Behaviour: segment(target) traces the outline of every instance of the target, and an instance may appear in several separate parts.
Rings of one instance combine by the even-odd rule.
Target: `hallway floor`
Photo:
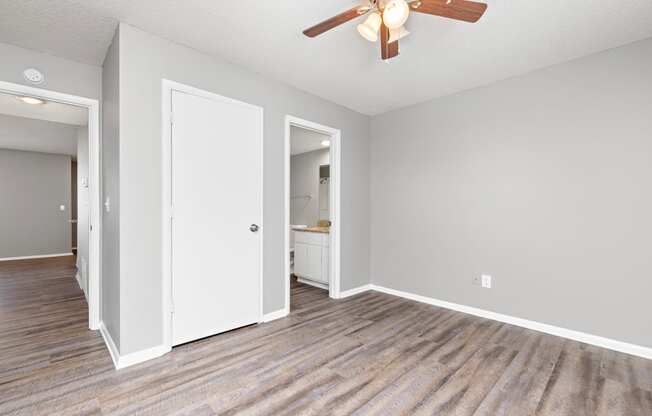
[[[326,291],[296,283],[292,285],[292,314],[287,318],[230,332],[178,347],[164,357],[116,372],[100,334],[87,330],[87,306],[74,278],[72,258],[0,263],[0,415],[214,415],[218,414],[257,415],[410,415],[425,414],[429,415],[648,416],[652,414],[652,362],[504,324],[369,291],[337,302],[328,298]]]

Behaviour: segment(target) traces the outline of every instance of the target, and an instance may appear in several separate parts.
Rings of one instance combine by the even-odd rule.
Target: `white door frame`
[[[341,182],[341,131],[337,129],[289,115],[285,116],[284,163],[284,191],[285,208],[284,231],[285,235],[284,242],[285,265],[284,269],[285,291],[285,314],[290,313],[290,210],[291,206],[290,197],[291,138],[291,126],[298,127],[330,136],[330,160],[329,215],[332,221],[329,235],[330,239],[329,274],[329,297],[336,299],[340,299],[341,277],[340,261],[341,251],[341,212],[340,208]]]
[[[171,147],[173,118],[172,113],[172,92],[177,91],[213,100],[234,103],[252,108],[260,111],[262,117],[264,111],[262,107],[243,102],[163,78],[162,83],[162,206],[163,213],[162,218],[162,272],[163,290],[162,305],[164,346],[171,350],[173,346],[172,335],[172,315],[173,311],[172,284],[171,221],[172,217],[171,196],[172,172],[171,168],[172,156]],[[264,166],[264,117],[261,126],[261,164],[261,212],[259,237],[260,241],[260,286],[259,315],[258,322],[263,322],[263,301],[264,283],[263,278],[264,256]]]
[[[88,283],[89,329],[94,330],[99,330],[101,319],[100,313],[101,285],[101,253],[100,249],[101,233],[101,193],[100,170],[101,158],[99,108],[98,100],[33,87],[24,85],[0,81],[0,92],[15,95],[25,95],[55,102],[88,108],[89,156],[89,215],[89,275]]]

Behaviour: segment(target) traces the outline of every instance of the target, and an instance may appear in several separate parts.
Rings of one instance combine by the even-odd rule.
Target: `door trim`
[[[261,197],[260,240],[260,250],[261,254],[259,276],[260,285],[258,322],[263,322],[263,301],[264,283],[263,279],[264,257],[264,121],[264,111],[262,107],[236,100],[194,87],[166,79],[162,79],[162,187],[162,283],[163,345],[169,349],[173,348],[172,333],[172,314],[173,310],[172,287],[171,225],[172,213],[170,202],[171,196],[172,173],[171,168],[171,139],[173,118],[172,113],[172,92],[176,91],[212,100],[233,103],[251,108],[260,112],[262,122],[260,134],[261,140],[260,152],[261,174]]]
[[[332,224],[330,230],[329,283],[329,297],[336,299],[341,298],[341,269],[340,265],[341,247],[341,131],[337,129],[289,115],[285,116],[284,163],[284,199],[285,205],[284,228],[284,267],[285,301],[284,311],[285,315],[290,313],[290,188],[291,147],[290,134],[292,125],[330,136],[330,171],[331,177],[329,195],[329,207]]]
[[[83,107],[88,109],[89,161],[89,255],[89,279],[88,300],[89,312],[88,320],[90,330],[99,330],[101,321],[100,307],[101,291],[101,252],[100,248],[101,236],[101,197],[100,166],[101,160],[99,104],[98,100],[9,82],[0,81],[0,92],[15,95],[26,95],[51,101]]]

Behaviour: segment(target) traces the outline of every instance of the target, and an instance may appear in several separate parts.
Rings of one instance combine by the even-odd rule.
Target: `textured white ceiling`
[[[291,150],[291,155],[296,155],[325,148],[321,143],[325,140],[330,140],[329,136],[299,127],[291,126],[290,138]]]
[[[0,114],[3,114],[20,117],[54,122],[78,126],[83,126],[88,124],[88,109],[55,102],[47,102],[41,105],[30,105],[18,100],[15,95],[0,93]]]
[[[124,21],[149,32],[225,59],[366,114],[375,114],[489,83],[652,36],[652,0],[488,0],[489,9],[478,24],[470,24],[414,13],[406,25],[412,34],[401,43],[401,55],[387,64],[380,61],[378,47],[361,38],[354,29],[357,22],[350,22],[315,39],[308,39],[301,34],[301,30],[360,2],[355,0],[284,0],[270,1],[248,0],[137,0],[16,0],[2,2],[0,6],[0,41],[96,65],[101,63],[118,21]]]

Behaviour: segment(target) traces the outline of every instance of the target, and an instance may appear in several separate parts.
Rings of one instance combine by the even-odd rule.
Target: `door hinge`
[[[169,116],[171,126],[172,125],[174,124],[174,113],[171,112]]]
[[[170,303],[170,311],[173,315],[175,312],[175,305],[173,300],[171,300]]]

